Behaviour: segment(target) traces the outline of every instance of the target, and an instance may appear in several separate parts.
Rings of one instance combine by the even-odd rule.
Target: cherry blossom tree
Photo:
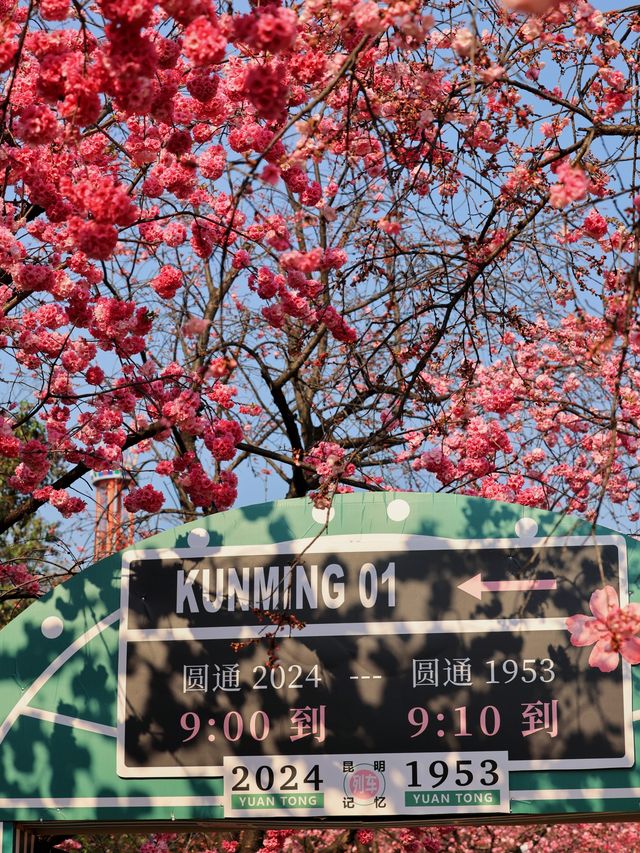
[[[38,516],[43,541],[52,514],[79,524],[90,498],[89,473],[122,466],[132,478],[125,505],[147,528],[233,507],[241,472],[280,481],[282,496],[305,496],[326,507],[337,490],[392,488],[448,490],[580,514],[594,521],[604,513],[626,530],[636,530],[640,402],[640,333],[638,329],[639,106],[637,6],[600,12],[587,2],[512,1],[508,4],[406,0],[256,0],[245,5],[204,0],[0,0],[1,169],[3,204],[0,221],[0,470],[3,476],[0,533],[9,536]],[[254,849],[273,850],[621,851],[637,848],[637,827],[558,827],[433,829],[265,834]],[[38,595],[40,546],[26,553],[3,552],[0,579],[3,597]],[[585,644],[610,628],[607,611],[573,625]],[[236,851],[243,838],[227,837],[189,848]],[[171,836],[146,840],[143,852],[173,850]]]
[[[443,489],[598,517],[605,511],[633,529],[638,519],[637,485],[640,335],[637,330],[638,108],[637,9],[602,12],[583,2],[525,9],[405,0],[382,2],[257,0],[247,6],[207,0],[0,1],[3,135],[0,150],[4,197],[0,226],[2,399],[0,443],[7,488],[19,496],[2,510],[1,533],[41,511],[80,520],[91,493],[87,474],[122,465],[132,477],[125,505],[148,527],[232,507],[240,472],[280,480],[282,496],[311,496],[325,506],[337,490],[386,488]],[[30,423],[44,430],[40,438],[27,437]],[[5,562],[3,583],[13,584]]]

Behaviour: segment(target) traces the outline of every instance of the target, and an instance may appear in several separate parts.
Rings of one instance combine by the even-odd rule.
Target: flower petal
[[[621,644],[620,649],[622,656],[625,660],[632,664],[636,664],[640,663],[640,638],[636,637],[632,637],[623,641]]]
[[[603,589],[599,589],[594,592],[590,599],[590,608],[594,616],[602,621],[606,621],[611,612],[619,608],[619,600],[616,590],[611,586],[607,585]]]
[[[586,646],[601,640],[605,630],[603,625],[597,619],[581,614],[577,614],[566,619],[566,627],[571,633],[570,642],[575,646]]]
[[[597,642],[592,651],[589,658],[589,665],[597,668],[604,672],[611,672],[617,668],[619,660],[619,653],[611,649],[608,639]]]

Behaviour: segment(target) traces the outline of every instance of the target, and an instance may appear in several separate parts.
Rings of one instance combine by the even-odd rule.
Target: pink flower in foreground
[[[558,7],[561,0],[502,0],[502,4],[509,12],[522,13],[530,15],[542,15],[549,11]]]
[[[627,662],[634,664],[640,663],[640,639],[636,635],[640,630],[640,604],[630,604],[620,609],[618,596],[614,588],[609,585],[592,593],[590,600],[590,607],[593,617],[580,614],[567,618],[566,625],[571,634],[571,644],[578,647],[595,644],[589,658],[589,664],[605,672],[613,671],[617,667],[620,653]]]
[[[608,228],[607,220],[593,207],[582,224],[582,228],[585,234],[595,239],[600,239],[606,235]]]
[[[67,839],[62,842],[56,845],[55,849],[62,851],[73,851],[82,849],[82,845],[74,839]]]
[[[187,337],[194,337],[198,336],[204,332],[210,324],[211,322],[199,317],[190,316],[184,324],[182,328],[182,333]]]
[[[550,203],[553,208],[560,208],[565,206],[572,201],[580,200],[586,197],[589,186],[589,180],[581,168],[577,167],[573,167],[566,161],[557,166],[556,175],[558,182],[550,187],[549,193]]]

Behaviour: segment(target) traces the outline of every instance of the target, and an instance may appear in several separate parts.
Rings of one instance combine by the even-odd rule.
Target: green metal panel
[[[101,561],[33,605],[0,632],[0,821],[4,821],[1,852],[10,853],[11,821],[172,820],[217,820],[223,817],[223,780],[204,776],[175,778],[121,778],[116,771],[116,740],[121,554]],[[390,533],[470,540],[513,537],[516,523],[522,518],[533,519],[538,526],[537,537],[588,536],[593,532],[587,522],[543,511],[459,496],[398,493],[338,495],[327,527],[309,500],[280,501],[242,508],[205,518],[152,537],[135,547],[147,549],[187,548],[190,531],[206,529],[211,547],[257,545],[320,537]],[[511,809],[513,815],[635,812],[640,801],[640,770],[636,764],[632,768],[518,771],[510,773]],[[639,600],[640,543],[627,537],[629,600]],[[639,684],[634,671],[633,710],[640,717]],[[638,723],[634,722],[635,751],[638,755]],[[598,536],[611,533],[598,527]]]
[[[0,822],[0,853],[13,853],[14,832],[12,824],[7,822]]]

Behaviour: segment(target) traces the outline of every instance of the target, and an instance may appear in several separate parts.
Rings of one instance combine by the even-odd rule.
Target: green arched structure
[[[0,632],[0,853],[26,849],[27,833],[61,835],[100,824],[152,826],[168,821],[218,825],[226,819],[223,778],[200,772],[155,776],[152,770],[118,772],[118,666],[123,554],[116,554],[97,563],[34,604]],[[395,540],[439,553],[449,548],[463,563],[469,550],[495,554],[498,547],[510,555],[582,543],[594,548],[596,572],[617,589],[622,603],[638,599],[640,543],[598,526],[595,533],[587,522],[540,510],[460,496],[404,493],[369,493],[336,496],[328,519],[306,499],[275,502],[234,509],[159,534],[127,550],[126,562],[135,563],[136,554],[157,551],[186,558],[191,551],[212,553],[288,542],[314,544],[315,552],[340,553],[341,543],[351,542],[351,550],[375,550],[378,541],[393,552]],[[521,822],[537,816],[628,815],[637,812],[640,799],[640,772],[637,765],[640,700],[637,676],[626,665],[611,674],[595,674],[618,685],[612,696],[621,702],[618,717],[602,722],[603,729],[619,727],[618,742],[625,745],[613,759],[591,758],[576,762],[576,733],[571,733],[574,761],[537,762],[539,766],[509,771],[509,814]],[[558,632],[562,614],[549,615],[535,593],[506,589],[506,606],[498,589],[485,588],[482,600],[467,594],[463,618],[475,620],[479,629],[504,617],[534,620],[551,617]],[[444,619],[453,632],[460,584],[450,581],[448,563],[439,557],[415,570],[411,581],[420,598],[422,588],[430,590],[425,600],[437,613],[441,595]],[[588,603],[599,578],[581,584],[582,569],[567,566],[566,577],[559,568],[558,579],[580,603],[578,612],[589,613]],[[600,565],[598,541],[616,548],[615,567]],[[433,811],[415,809],[396,820],[437,820]],[[497,559],[494,582],[518,580],[518,570],[505,574]],[[581,673],[589,676],[588,649],[575,650]],[[501,667],[505,655],[500,648],[507,633],[496,635],[496,666]],[[416,704],[426,705],[436,695],[418,687]],[[401,634],[404,614],[389,614],[395,633]],[[601,689],[579,676],[575,692]],[[518,683],[533,669],[531,663],[516,675]],[[498,676],[508,679],[512,672],[511,663]],[[281,813],[281,820],[295,820],[295,813]],[[566,654],[573,653],[566,633]],[[497,736],[495,750],[504,749]],[[423,613],[429,635],[429,615]],[[453,820],[444,812],[442,822]]]

